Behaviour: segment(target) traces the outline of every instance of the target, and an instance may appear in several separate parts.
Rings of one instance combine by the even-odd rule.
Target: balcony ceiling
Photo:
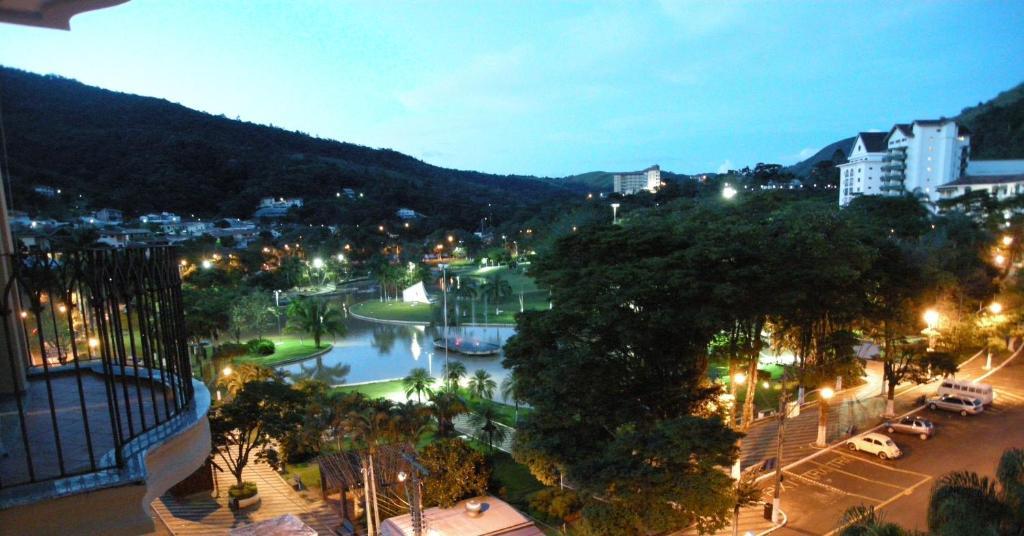
[[[110,7],[124,3],[129,0],[0,0],[0,22],[55,29],[70,30],[70,19],[76,15],[85,12]]]

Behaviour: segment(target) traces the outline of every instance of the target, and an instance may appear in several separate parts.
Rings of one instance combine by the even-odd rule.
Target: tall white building
[[[652,193],[656,192],[661,186],[661,173],[659,165],[654,165],[642,171],[621,173],[616,173],[613,178],[613,192],[625,195],[630,195],[645,190]]]
[[[881,181],[883,160],[887,153],[887,146],[888,132],[861,132],[856,138],[847,161],[839,165],[840,175],[840,205],[845,206],[855,197],[861,195],[877,195],[881,193]]]
[[[970,137],[967,129],[948,119],[934,120],[919,120],[909,124],[897,124],[890,131],[887,143],[888,152],[884,158],[883,174],[881,178],[883,195],[900,195],[907,192],[932,202],[939,199],[938,187],[956,180],[965,174],[969,159]]]
[[[1024,193],[1024,160],[970,160],[970,133],[966,128],[949,119],[918,120],[908,124],[897,124],[887,133],[860,133],[856,139],[847,161],[840,165],[840,187],[839,202],[842,207],[860,195],[898,195],[911,194],[928,203],[934,210],[938,200],[954,198],[974,190],[985,189],[994,197],[1004,197]]]

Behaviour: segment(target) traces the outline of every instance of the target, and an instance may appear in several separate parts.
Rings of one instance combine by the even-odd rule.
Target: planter
[[[257,504],[261,500],[258,491],[256,494],[250,497],[240,499],[234,498],[229,499],[229,505],[232,510],[243,510]]]
[[[482,503],[475,500],[471,500],[465,503],[466,514],[471,517],[476,517],[480,515],[482,511]]]

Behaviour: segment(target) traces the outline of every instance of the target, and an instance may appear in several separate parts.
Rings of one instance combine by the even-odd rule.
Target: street
[[[813,453],[792,464],[786,455],[782,491],[782,508],[788,517],[788,524],[775,534],[831,534],[837,532],[844,511],[852,506],[870,505],[882,511],[886,519],[910,529],[924,530],[929,495],[936,479],[949,472],[960,470],[974,471],[984,475],[993,475],[1000,455],[1006,448],[1024,445],[1024,360],[1018,359],[1019,351],[995,360],[993,372],[982,380],[993,385],[997,393],[995,403],[980,415],[963,417],[956,413],[916,409],[920,415],[932,420],[936,426],[936,435],[927,441],[905,433],[890,435],[904,453],[900,459],[884,461],[864,453],[850,451],[830,433],[833,446],[827,449],[815,449],[809,445],[799,451]],[[935,382],[921,386],[902,386],[897,397],[897,414],[915,411],[914,403],[921,394],[934,394]],[[973,379],[983,375],[984,358],[976,358],[964,364],[958,379]],[[774,480],[769,474],[762,480],[766,500],[771,502]],[[860,426],[861,431],[868,431],[870,425]]]

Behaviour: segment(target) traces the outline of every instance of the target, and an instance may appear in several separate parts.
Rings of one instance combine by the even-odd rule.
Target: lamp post
[[[726,182],[722,191],[722,197],[727,200],[731,200],[737,195],[738,191],[733,187]]]
[[[992,350],[990,341],[986,339],[986,363],[984,367],[985,370],[990,370],[992,367]],[[988,307],[988,312],[995,316],[1000,315],[1003,310],[1002,304],[998,302],[992,302]],[[996,318],[993,318],[990,322],[994,329]]]
[[[277,324],[278,330],[278,334],[281,335],[282,331],[280,315],[280,295],[282,291],[276,289],[272,292],[274,292],[275,302],[275,317]]]
[[[447,283],[446,272],[447,264],[441,264],[442,272],[443,307],[443,312],[444,332],[443,336],[444,340],[445,362],[445,374],[447,375],[449,371],[449,364],[448,360],[449,350],[448,324],[447,293]]]
[[[611,203],[610,205],[613,210],[613,224],[617,224],[617,210],[621,204],[617,203]]]
[[[934,347],[936,331],[935,327],[938,323],[940,316],[938,312],[934,309],[929,309],[923,314],[923,318],[927,325],[928,347],[928,351],[933,351]]]

